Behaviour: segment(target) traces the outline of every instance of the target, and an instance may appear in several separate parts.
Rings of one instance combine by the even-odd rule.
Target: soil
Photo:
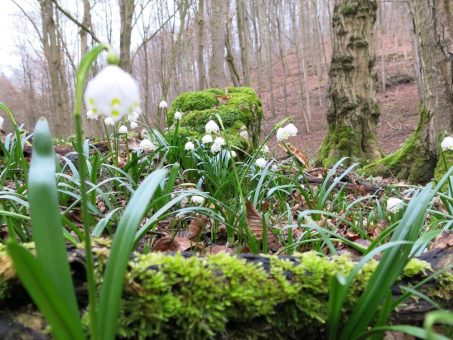
[[[384,40],[384,50],[377,50],[375,71],[378,75],[376,84],[377,94],[381,109],[381,114],[378,129],[378,139],[383,153],[388,154],[398,149],[415,129],[419,119],[419,98],[414,70],[411,40],[409,36],[396,38],[392,35],[385,35]],[[322,82],[318,81],[315,65],[309,65],[308,80],[312,115],[309,121],[310,132],[306,131],[302,113],[305,107],[300,98],[298,78],[299,74],[295,52],[291,49],[288,54],[289,74],[287,78],[288,98],[288,113],[284,113],[284,91],[283,82],[285,78],[280,60],[276,60],[273,65],[274,81],[274,94],[276,102],[276,114],[272,115],[270,108],[270,93],[267,87],[261,93],[261,97],[265,111],[265,117],[263,125],[263,136],[267,135],[275,124],[286,116],[290,117],[299,129],[299,134],[289,142],[305,152],[310,158],[315,159],[327,130],[326,114],[328,106],[327,90],[328,86],[327,68],[324,66]],[[382,57],[384,57],[384,63],[385,77],[387,85],[385,91],[382,91]],[[330,43],[325,41],[326,59],[330,61]],[[255,72],[253,87],[258,90]],[[271,146],[275,145],[275,138],[271,138]]]

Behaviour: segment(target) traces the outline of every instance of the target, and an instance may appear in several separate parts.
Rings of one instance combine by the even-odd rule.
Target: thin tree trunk
[[[198,0],[198,10],[196,19],[197,27],[196,25],[197,44],[198,42],[197,51],[197,55],[198,77],[198,89],[201,90],[206,88],[207,84],[205,64],[204,57],[204,0]]]
[[[136,0],[119,0],[120,10],[120,67],[130,72],[132,67],[131,62],[131,46],[132,26],[132,22],[135,5],[134,2]]]
[[[212,0],[211,4],[212,8],[212,11],[210,19],[211,39],[211,47],[212,51],[209,69],[210,86],[213,87],[221,88],[225,86],[226,82],[224,67],[225,57],[225,28],[226,6],[226,2],[223,0]]]
[[[242,75],[242,84],[246,86],[250,86],[250,64],[249,60],[250,48],[250,34],[248,20],[246,5],[245,0],[236,0],[236,7],[237,27],[238,31],[239,43],[241,53]]]
[[[226,59],[229,70],[229,71],[231,79],[235,87],[241,86],[241,84],[240,77],[235,64],[234,57],[231,44],[230,23],[228,20],[226,27],[225,34]]]

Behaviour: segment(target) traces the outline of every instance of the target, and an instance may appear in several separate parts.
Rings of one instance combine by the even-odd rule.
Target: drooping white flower
[[[108,117],[104,119],[104,123],[108,126],[113,126],[115,123],[114,119],[110,117]]]
[[[218,133],[219,131],[219,127],[217,123],[215,121],[211,120],[210,120],[205,126],[206,133],[209,134],[214,133]]]
[[[4,128],[3,127],[4,122],[4,118],[0,116],[0,129]]]
[[[137,121],[138,117],[139,117],[139,113],[136,111],[132,112],[132,113],[128,115],[127,119],[129,122],[133,122]]]
[[[279,169],[278,165],[274,164],[273,164],[271,168],[271,169],[273,172],[277,172]]]
[[[297,135],[298,130],[296,126],[294,124],[290,123],[291,124],[286,125],[284,129],[286,130],[289,135],[289,136],[293,137]]]
[[[191,200],[192,203],[201,205],[203,204],[205,200],[204,197],[200,196],[193,196],[192,195]]]
[[[239,133],[240,137],[244,139],[248,139],[248,132],[245,130],[244,130]]]
[[[87,119],[98,120],[99,114],[95,114],[92,110],[88,110],[87,113]]]
[[[142,138],[146,138],[144,137],[148,136],[148,131],[144,128],[143,128],[140,133],[140,135]]]
[[[258,167],[262,169],[263,168],[267,165],[267,161],[263,158],[258,158],[255,162],[255,163]]]
[[[180,120],[183,116],[183,113],[179,111],[176,111],[174,115],[174,119],[176,120]]]
[[[159,108],[164,109],[166,109],[168,107],[168,103],[164,100],[162,100],[159,104]]]
[[[441,143],[441,147],[443,151],[449,150],[453,150],[453,137],[445,137],[443,141]]]
[[[280,142],[288,139],[289,138],[289,134],[285,128],[279,128],[276,133],[277,141]]]
[[[208,144],[213,142],[213,139],[211,135],[207,134],[208,135],[203,136],[202,141],[203,144]]]
[[[392,197],[387,200],[387,204],[386,208],[388,212],[393,213],[395,213],[399,211],[403,206],[403,202],[401,199],[393,197]]]
[[[137,128],[138,128],[138,126],[137,122],[133,121],[130,123],[130,128],[133,130]]]
[[[115,65],[108,65],[96,75],[93,79],[89,81],[86,88],[84,97],[86,106],[88,111],[92,111],[92,116],[97,115],[102,115],[110,118],[115,122],[119,121],[124,116],[139,110],[139,88],[137,82],[133,79],[131,75],[124,71],[119,67]]]
[[[156,150],[157,147],[153,144],[151,140],[147,139],[144,139],[140,142],[139,147],[140,149],[144,151],[152,151]]]
[[[225,145],[225,141],[222,137],[218,137],[214,140],[214,144],[217,144],[221,146]]]
[[[194,143],[193,143],[189,141],[189,142],[186,143],[184,147],[186,151],[189,151],[194,150],[195,147]]]
[[[120,133],[118,134],[126,134],[128,133],[128,129],[127,126],[123,125],[122,124],[119,128],[118,132]]]
[[[237,154],[233,149],[231,152],[231,157],[234,158],[238,155]]]
[[[270,149],[268,145],[265,145],[263,148],[263,152],[265,153],[269,153],[270,151]]]
[[[217,152],[221,151],[222,147],[220,144],[213,143],[211,147],[211,152],[215,154],[215,153],[219,153]]]
[[[245,125],[242,125],[240,129],[242,130],[246,130],[247,129]]]

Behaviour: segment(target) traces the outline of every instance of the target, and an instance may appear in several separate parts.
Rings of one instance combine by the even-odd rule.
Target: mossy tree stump
[[[369,160],[373,161],[381,158],[381,153],[377,143],[376,128],[380,112],[375,93],[375,76],[373,68],[375,58],[373,48],[374,39],[373,28],[376,20],[377,0],[336,0],[332,23],[333,35],[333,51],[329,74],[330,81],[329,88],[329,106],[327,114],[328,126],[328,132],[319,153],[319,160],[324,166],[329,167],[334,164],[341,158],[346,156],[351,158],[351,162],[360,162],[364,164]]]
[[[174,115],[176,111],[180,111],[184,113],[183,117],[180,121],[180,134],[191,139],[201,139],[205,132],[205,125],[209,120],[213,120],[219,123],[216,114],[219,115],[223,123],[229,141],[232,145],[246,149],[250,146],[254,147],[258,146],[261,130],[261,126],[263,115],[262,103],[252,88],[246,87],[231,87],[224,89],[211,89],[195,92],[185,92],[176,97],[168,111],[167,116],[167,126],[172,127],[174,124]],[[239,136],[242,127],[246,127],[249,137],[248,141]]]

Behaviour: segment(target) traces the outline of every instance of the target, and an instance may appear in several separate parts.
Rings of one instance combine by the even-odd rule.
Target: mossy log
[[[346,255],[327,257],[309,252],[290,257],[251,255],[230,256],[224,253],[202,257],[187,253],[169,254],[160,253],[134,254],[129,264],[120,319],[119,338],[200,339],[210,338],[223,339],[235,339],[262,338],[283,339],[318,338],[325,335],[327,312],[329,279],[338,273],[348,274],[356,263]],[[16,276],[10,260],[6,253],[0,251],[0,316],[0,338],[29,339],[47,338],[46,325],[42,317],[34,308]],[[413,285],[453,261],[453,248],[428,252],[419,259],[411,260],[405,269],[403,275],[392,291],[395,298],[401,294],[401,286]],[[422,291],[444,307],[451,308],[453,291],[453,273],[449,271],[438,276],[423,287]],[[434,307],[424,301],[410,299],[392,315],[393,322],[417,324],[423,320],[425,314]],[[68,248],[70,262],[80,307],[85,310],[87,301],[84,283],[84,249]],[[377,265],[377,260],[367,263],[354,281],[344,305],[343,321],[346,318]],[[98,283],[110,250],[99,243],[95,248]]]
[[[261,131],[261,124],[263,117],[262,103],[252,88],[246,87],[231,87],[223,89],[211,89],[195,92],[185,92],[176,97],[167,113],[167,126],[172,127],[174,124],[174,115],[176,111],[180,111],[184,113],[183,117],[180,121],[180,134],[193,139],[200,139],[205,133],[205,124],[210,120],[217,121],[216,114],[220,116],[229,138],[227,139],[235,146],[246,149],[250,146],[256,147],[259,143],[259,139]],[[249,137],[248,141],[238,135],[244,125],[246,127]]]

